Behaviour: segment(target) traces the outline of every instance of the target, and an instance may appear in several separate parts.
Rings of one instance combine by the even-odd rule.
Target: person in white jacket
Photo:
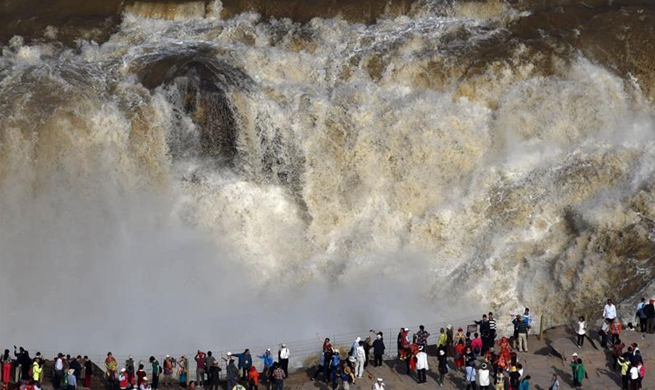
[[[366,356],[364,347],[364,343],[363,341],[359,341],[356,350],[355,348],[356,358],[356,365],[355,374],[358,378],[363,378],[365,360],[365,356]]]
[[[478,372],[478,379],[480,387],[480,390],[489,390],[491,382],[490,377],[490,373],[488,368],[487,363],[482,363],[481,367]]]
[[[424,346],[420,346],[419,351],[416,355],[416,366],[418,377],[418,383],[427,383],[426,373],[429,368],[428,362],[427,355],[424,350]]]

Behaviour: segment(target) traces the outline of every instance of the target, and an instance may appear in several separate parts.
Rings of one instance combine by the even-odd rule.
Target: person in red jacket
[[[251,367],[248,373],[248,378],[249,390],[258,390],[259,380],[259,373],[256,368],[255,366],[251,366]]]
[[[463,369],[465,360],[464,352],[465,354],[464,340],[459,339],[461,340],[455,345],[454,352],[454,362],[458,370],[459,369]]]

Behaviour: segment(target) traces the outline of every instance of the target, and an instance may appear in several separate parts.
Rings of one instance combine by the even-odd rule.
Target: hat
[[[355,340],[355,342],[357,342],[361,341],[361,338],[359,337],[358,336]]]
[[[575,351],[572,355],[572,356],[577,357],[578,355]]]
[[[376,339],[381,339],[382,337],[382,336],[378,334],[376,337],[378,338]]]
[[[423,345],[419,346],[418,350],[421,351],[423,351],[424,347],[422,346]]]
[[[219,362],[216,360],[211,364],[217,366],[219,365]]]
[[[381,378],[377,378],[378,383],[379,382],[383,382],[383,379]]]
[[[121,371],[121,372],[125,372],[126,370],[126,368],[122,368]]]
[[[487,363],[482,363],[481,367],[483,368],[481,369],[486,369],[487,367]]]
[[[227,352],[227,356],[231,356],[233,354],[231,352]]]
[[[170,354],[169,356],[167,353],[166,358],[170,358]]]
[[[68,375],[73,375],[75,371],[74,369],[70,369],[67,371]]]
[[[287,344],[283,343],[282,342],[281,347],[286,347],[286,345]]]
[[[268,348],[265,350],[269,352],[272,350],[269,348]]]
[[[404,331],[409,331],[409,328],[405,327],[404,328],[403,327]]]
[[[445,355],[445,351],[444,350],[440,350],[439,353],[440,357],[441,356]]]
[[[452,329],[452,325],[450,324],[449,324],[445,327],[448,329]]]
[[[464,328],[460,327],[459,326],[458,331],[463,331],[463,329]]]
[[[142,379],[142,381],[148,381],[148,378],[144,376]]]
[[[333,349],[333,353],[337,355],[339,355],[339,350],[337,349]]]

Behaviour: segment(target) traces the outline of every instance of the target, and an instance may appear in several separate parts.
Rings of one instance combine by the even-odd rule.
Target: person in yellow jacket
[[[624,390],[628,389],[629,381],[629,376],[630,362],[626,360],[621,356],[619,356],[617,360],[617,362],[621,369],[622,387]]]
[[[40,365],[40,358],[36,358],[33,363],[32,366],[32,377],[34,381],[40,382],[42,378],[42,373],[43,369]]]
[[[447,342],[447,336],[444,328],[441,328],[437,343],[437,349],[441,348],[439,347],[444,347],[445,349]]]

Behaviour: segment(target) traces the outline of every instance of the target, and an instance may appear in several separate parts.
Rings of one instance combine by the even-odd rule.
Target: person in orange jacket
[[[251,367],[248,373],[248,378],[249,390],[258,390],[259,380],[259,375],[260,375],[255,366],[251,366]]]
[[[612,336],[612,344],[617,344],[620,338],[620,334],[622,329],[622,324],[621,322],[617,317],[612,323],[610,327],[610,332]]]

